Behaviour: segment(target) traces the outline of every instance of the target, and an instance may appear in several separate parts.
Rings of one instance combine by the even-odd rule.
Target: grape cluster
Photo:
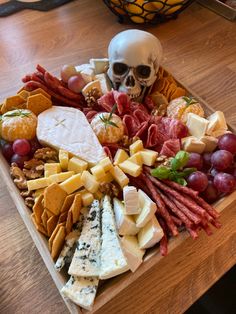
[[[236,187],[236,135],[229,133],[220,137],[218,143],[218,150],[212,153],[205,153],[202,155],[195,153],[190,154],[188,163],[185,167],[193,167],[198,170],[189,175],[187,180],[188,186],[193,189],[200,192],[203,198],[210,203],[215,202],[221,195],[228,194],[234,191]]]

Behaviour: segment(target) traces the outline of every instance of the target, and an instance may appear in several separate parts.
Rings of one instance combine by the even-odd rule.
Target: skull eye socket
[[[113,66],[113,71],[115,75],[124,75],[128,70],[128,66],[126,64],[117,62],[117,64],[116,62]]]
[[[139,77],[145,79],[149,77],[151,72],[151,68],[148,66],[144,65],[140,65],[136,67],[136,73],[138,76]]]

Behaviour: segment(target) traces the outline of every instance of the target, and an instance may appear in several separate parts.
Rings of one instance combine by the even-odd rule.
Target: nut
[[[17,187],[21,190],[26,190],[27,188],[27,181],[23,172],[17,165],[16,163],[12,163],[10,169],[10,174],[13,178],[13,180]]]
[[[24,198],[26,198],[32,196],[33,192],[34,191],[24,190],[20,192],[20,195]]]
[[[32,159],[24,162],[24,166],[23,173],[24,173],[26,178],[29,179],[34,179],[42,177],[44,172],[44,162],[41,160],[39,160],[34,158]]]
[[[104,194],[109,195],[111,197],[117,197],[119,195],[120,191],[120,189],[113,183],[103,183],[101,184],[100,185],[100,191]]]
[[[97,104],[97,100],[102,96],[100,92],[97,88],[96,89],[95,87],[91,89],[87,94],[85,98],[85,100],[87,103],[88,107],[93,107]]]
[[[41,148],[37,150],[36,151],[34,154],[34,159],[36,159],[41,160],[45,162],[49,160],[54,162],[58,161],[58,152],[55,150],[51,148],[47,147],[43,148]]]
[[[33,208],[34,204],[34,198],[32,197],[26,197],[24,201],[25,201],[25,205],[30,208]]]

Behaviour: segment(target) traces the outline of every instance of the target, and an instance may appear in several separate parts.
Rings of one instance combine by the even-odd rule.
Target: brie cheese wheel
[[[143,255],[145,254],[145,250],[139,248],[139,246],[138,241],[136,236],[123,236],[121,240],[122,248],[128,263],[129,267],[132,272],[135,272],[140,265],[142,264],[143,260]]]
[[[139,205],[141,209],[141,211],[139,215],[135,215],[135,219],[136,225],[139,229],[140,228],[144,227],[149,220],[151,220],[155,213],[157,208],[156,204],[150,199],[146,193],[144,193],[140,188],[138,191],[139,201]]]
[[[97,290],[99,280],[98,277],[77,277],[71,276],[69,280],[66,284],[61,290],[62,295],[68,298],[75,303],[83,308],[87,310],[91,310],[94,302]]]
[[[69,274],[75,276],[87,277],[94,276],[99,276],[100,270],[100,257],[101,239],[100,235],[101,231],[100,218],[100,208],[98,200],[94,200],[90,208],[89,212],[85,221],[83,227],[79,240],[77,241],[75,253],[68,271]]]
[[[125,207],[125,214],[130,215],[140,214],[139,199],[138,192],[134,186],[125,186],[123,189],[123,196]]]
[[[119,236],[117,232],[114,215],[111,205],[110,197],[106,195],[102,202],[102,234],[101,257],[101,269],[99,279],[107,279],[118,275],[128,270],[129,268],[121,247]]]
[[[152,247],[160,241],[164,234],[162,229],[156,217],[154,216],[140,231],[138,234],[138,238],[139,246],[141,249],[146,249]]]
[[[193,113],[189,113],[187,116],[187,120],[186,125],[188,128],[190,135],[194,136],[198,138],[199,138],[205,135],[209,122],[208,120],[197,115]]]
[[[53,147],[56,149],[64,149],[73,155],[86,161],[92,164],[96,164],[101,160],[106,157],[102,147],[97,138],[85,116],[80,110],[73,108],[67,107],[53,106],[53,107],[43,112],[38,116],[37,135],[39,142],[43,145]]]
[[[126,215],[125,212],[124,204],[119,200],[116,198],[114,198],[113,202],[115,217],[117,227],[120,235],[135,235],[138,233],[140,229],[136,226],[133,216]]]

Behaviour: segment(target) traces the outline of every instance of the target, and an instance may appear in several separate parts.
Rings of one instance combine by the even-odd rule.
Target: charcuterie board
[[[31,210],[27,208],[22,197],[21,197],[17,188],[10,177],[9,170],[9,166],[2,155],[0,157],[0,169],[9,191],[24,222],[40,254],[58,289],[60,291],[68,279],[68,275],[65,273],[58,273],[55,269],[53,260],[48,249],[48,244],[44,236],[37,231],[31,217]],[[137,281],[138,282],[140,277],[150,276],[155,270],[159,263],[165,263],[165,257],[162,257],[158,248],[155,247],[147,252],[144,258],[144,262],[134,274],[130,272],[123,274],[116,278],[107,280],[101,282],[97,296],[94,304],[93,311],[95,314],[102,310],[104,305],[112,301],[113,298],[122,293],[122,291],[127,291],[128,287]],[[220,212],[232,208],[236,201],[236,192],[234,192],[217,202],[214,207]],[[182,231],[179,236],[170,240],[169,247],[169,254],[176,249],[181,250],[181,248],[190,236],[186,231]],[[214,110],[204,101],[180,82],[177,80],[179,86],[181,86],[187,90],[188,94],[194,97],[203,106],[205,111],[209,116]],[[67,299],[62,296],[64,299],[70,313],[82,313],[83,310]],[[230,130],[234,132],[236,131],[234,128],[229,126]],[[156,291],[152,291],[150,287],[150,291],[155,295]],[[183,254],[187,254],[187,252],[183,252]]]

